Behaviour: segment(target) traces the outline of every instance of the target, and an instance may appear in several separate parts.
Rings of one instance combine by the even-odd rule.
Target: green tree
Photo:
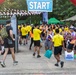
[[[76,7],[69,1],[71,0],[53,0],[53,12],[50,13],[49,11],[49,17],[54,16],[60,18],[58,19],[62,19],[59,17],[65,18],[63,19],[70,17],[74,15],[76,15]],[[2,11],[9,9],[16,9],[23,10],[27,10],[27,7],[26,0],[5,0],[5,2],[4,3],[0,5],[0,10],[4,10]]]
[[[53,13],[59,15],[63,15],[64,17],[65,18],[70,17],[76,14],[76,7],[69,1],[71,0],[54,0],[54,4],[53,8],[54,6],[52,14]]]
[[[21,9],[19,10],[23,9],[21,10],[26,10],[27,8],[26,0],[5,0],[5,2],[4,3],[0,5],[0,10],[11,9]]]

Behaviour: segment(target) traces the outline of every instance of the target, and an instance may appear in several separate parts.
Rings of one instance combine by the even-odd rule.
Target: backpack
[[[7,32],[6,27],[3,27],[0,32],[0,34],[3,39],[8,37],[8,33]]]

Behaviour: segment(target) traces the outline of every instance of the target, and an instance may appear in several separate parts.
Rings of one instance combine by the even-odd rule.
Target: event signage
[[[27,0],[27,3],[28,11],[37,11],[48,12],[52,12],[53,6],[53,0]]]
[[[65,59],[68,60],[74,60],[74,51],[70,52],[65,51]]]

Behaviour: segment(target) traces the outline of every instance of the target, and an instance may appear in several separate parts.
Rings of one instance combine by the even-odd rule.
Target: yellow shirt
[[[53,29],[54,36],[56,34],[55,29]]]
[[[26,27],[29,33],[31,31],[32,27],[30,25],[26,26]]]
[[[59,27],[59,33],[63,32],[62,31],[61,27],[60,29]]]
[[[36,40],[40,40],[40,36],[41,32],[39,29],[35,28],[33,31],[33,36],[34,34],[33,40],[38,41]]]
[[[52,40],[54,43],[54,47],[56,47],[61,46],[64,39],[62,35],[58,34],[54,35],[54,37],[52,39]]]
[[[22,26],[18,25],[18,29]]]
[[[59,33],[63,32],[62,31],[61,27],[60,29],[59,27]],[[53,32],[55,36],[56,34],[55,29],[53,29]]]
[[[66,27],[65,26],[64,31],[68,31],[69,29],[70,28]]]
[[[21,29],[22,35],[23,36],[27,35],[28,33],[27,28],[26,27],[22,27]]]

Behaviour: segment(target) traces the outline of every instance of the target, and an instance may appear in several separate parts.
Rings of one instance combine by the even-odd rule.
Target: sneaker
[[[54,65],[58,67],[59,66],[57,63]]]
[[[61,64],[61,68],[63,68],[64,64],[63,60],[60,64]]]
[[[1,62],[1,66],[3,67],[7,67],[6,66],[4,62]]]
[[[17,65],[18,63],[18,61],[14,61],[13,64],[13,65]]]
[[[37,58],[40,58],[42,56],[38,55],[37,54]]]
[[[35,53],[33,53],[33,56],[35,56]]]

